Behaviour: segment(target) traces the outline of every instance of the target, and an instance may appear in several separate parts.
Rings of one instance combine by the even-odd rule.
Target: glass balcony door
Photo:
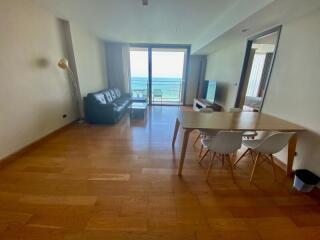
[[[183,103],[185,83],[185,79],[187,56],[187,48],[167,48],[146,46],[148,47],[134,47],[130,48],[130,69],[131,77],[130,86],[132,97],[147,97],[149,104],[164,105],[182,105]]]
[[[131,93],[133,97],[144,97],[148,99],[149,99],[149,53],[148,48],[130,48],[130,70],[131,78],[130,85]]]
[[[156,48],[152,48],[152,85],[151,98],[152,104],[167,104],[179,105],[183,104],[184,77],[186,50],[184,49],[157,48]]]

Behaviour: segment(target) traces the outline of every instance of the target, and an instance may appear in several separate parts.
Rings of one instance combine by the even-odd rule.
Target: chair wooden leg
[[[248,150],[250,151],[250,155],[253,162],[254,160],[254,154],[253,156],[254,151],[252,149]]]
[[[233,181],[235,181],[233,170],[233,163],[232,165],[230,154],[227,154],[226,157],[229,165],[230,171]]]
[[[237,158],[238,154],[238,150],[235,151],[235,152],[231,154],[232,158],[232,165],[234,163],[236,158]]]
[[[249,148],[238,158],[240,159],[238,159],[234,162],[233,166],[237,166],[236,165],[248,152],[248,151],[252,150]]]
[[[209,166],[207,171],[206,180],[207,182],[213,165],[213,162],[216,154],[214,151],[213,155],[211,152],[210,154],[211,156]]]
[[[203,156],[199,159],[198,163],[200,164],[201,162],[206,156],[210,151],[208,149]]]
[[[203,149],[203,144],[201,144],[200,153],[199,151],[199,156],[197,157],[201,158],[201,156]]]
[[[250,180],[250,184],[252,181],[253,177],[256,167],[258,161],[260,156],[260,153],[258,153],[255,160],[251,175]]]
[[[261,154],[262,159],[261,157],[260,160],[258,164],[256,165],[259,166],[261,165],[266,161],[271,164],[271,160],[267,155],[263,154]]]
[[[270,154],[270,160],[274,175],[275,180],[277,180],[276,169],[273,156],[274,155]]]
[[[195,146],[197,142],[200,138],[201,137],[201,133],[200,132],[193,144],[193,146]]]
[[[225,159],[225,157],[223,153],[222,155],[222,167],[224,167]]]

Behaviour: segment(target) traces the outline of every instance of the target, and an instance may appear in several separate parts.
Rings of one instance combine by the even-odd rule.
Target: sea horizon
[[[161,92],[163,101],[180,101],[181,97],[182,87],[182,78],[176,77],[153,77],[152,80],[152,87],[153,91],[151,92],[157,92],[157,93]],[[132,76],[131,79],[131,91],[132,91],[134,95],[141,96],[141,95],[145,96],[147,93],[148,85],[148,81],[149,81],[148,77],[142,77]]]

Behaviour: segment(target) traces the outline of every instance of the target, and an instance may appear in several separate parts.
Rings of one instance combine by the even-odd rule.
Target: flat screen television
[[[217,87],[217,82],[213,80],[206,80],[204,86],[204,92],[205,98],[208,102],[213,103],[214,103],[216,95]]]

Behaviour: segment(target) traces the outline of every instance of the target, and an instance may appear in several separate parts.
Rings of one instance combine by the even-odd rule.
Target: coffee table
[[[146,114],[147,108],[147,103],[143,102],[134,102],[129,106],[130,112],[130,118],[133,119],[144,119]]]

